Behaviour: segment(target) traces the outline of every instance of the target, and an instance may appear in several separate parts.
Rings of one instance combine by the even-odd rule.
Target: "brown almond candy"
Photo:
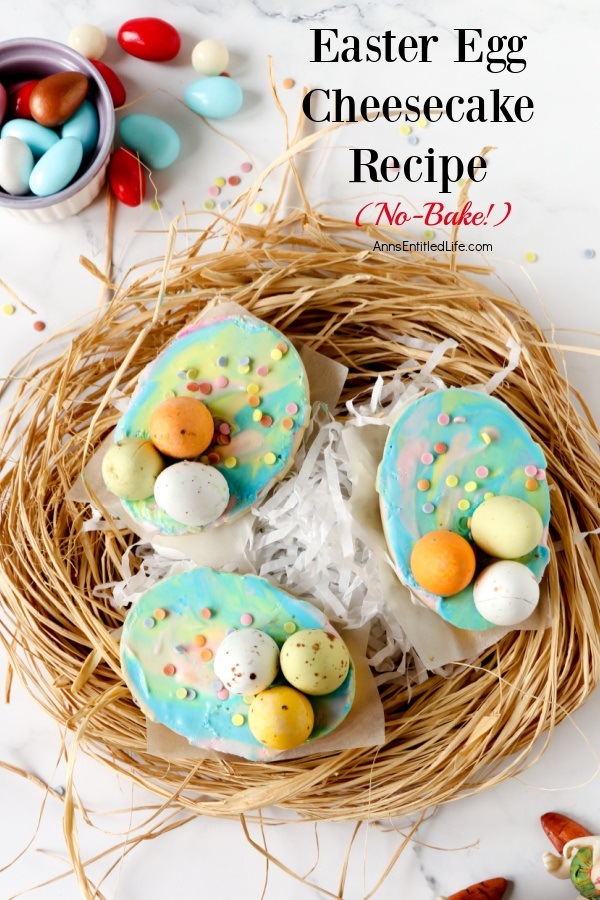
[[[471,886],[451,895],[447,900],[501,900],[508,886],[506,879],[502,878],[493,878]]]
[[[88,78],[80,72],[60,72],[41,79],[30,94],[30,111],[35,121],[44,126],[52,128],[60,125],[67,121],[77,110],[87,95],[88,87]]]
[[[559,813],[550,812],[543,815],[540,820],[543,828],[547,836],[557,851],[562,854],[565,845],[568,841],[578,838],[590,836],[590,832],[578,823],[571,819]]]

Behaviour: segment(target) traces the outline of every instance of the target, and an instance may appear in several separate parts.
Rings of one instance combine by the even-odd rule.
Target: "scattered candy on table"
[[[104,54],[107,47],[107,38],[105,34],[101,29],[94,25],[85,23],[77,26],[70,31],[67,41],[68,45],[85,57],[89,59],[100,59]]]
[[[118,41],[123,50],[129,54],[140,59],[156,62],[169,61],[177,57],[181,44],[181,39],[177,30],[171,25],[162,19],[151,17],[143,17],[127,20],[120,28],[118,32]]]
[[[219,75],[226,69],[229,61],[229,54],[227,48],[217,40],[207,39],[197,43],[192,52],[191,62],[194,69],[199,73],[205,76]]]
[[[221,119],[231,116],[238,112],[243,102],[243,94],[241,88],[233,78],[218,75],[203,78],[190,84],[184,94],[184,100],[187,106],[195,112],[204,117]]]
[[[177,132],[166,122],[159,118],[144,114],[132,114],[124,117],[119,124],[119,132],[125,146],[139,154],[141,160],[152,169],[163,169],[171,165],[179,157],[180,147],[180,141]]]

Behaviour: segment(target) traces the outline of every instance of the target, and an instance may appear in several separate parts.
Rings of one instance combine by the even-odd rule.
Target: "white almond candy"
[[[29,192],[29,179],[34,166],[34,159],[31,150],[25,142],[16,137],[7,136],[0,139],[0,187],[6,192],[13,195],[23,195]]]

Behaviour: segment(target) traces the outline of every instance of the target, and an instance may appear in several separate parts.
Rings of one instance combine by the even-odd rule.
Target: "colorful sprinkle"
[[[225,459],[224,464],[228,469],[233,468],[237,465],[237,461],[236,457],[230,456]]]
[[[456,416],[455,418],[454,416],[453,422],[458,424],[460,423],[464,423],[466,422],[466,418],[462,416]]]
[[[271,427],[273,423],[273,420],[271,416],[267,415],[263,415],[260,421],[261,425],[264,427]]]
[[[533,477],[536,475],[537,471],[537,466],[533,465],[527,465],[524,470],[525,474],[529,477]]]
[[[448,448],[447,445],[443,442],[437,442],[434,446],[434,451],[438,454],[442,454],[446,453]]]
[[[252,417],[255,422],[260,422],[262,419],[263,415],[262,410],[256,408],[253,412]]]
[[[221,434],[219,434],[216,439],[218,444],[222,446],[227,446],[231,441],[231,439],[229,435]]]
[[[215,202],[212,200],[206,200],[203,205],[205,209],[209,210],[213,210],[215,207]]]
[[[201,611],[201,616],[206,620],[210,619],[212,615],[212,611],[208,607],[204,607]]]
[[[227,700],[229,697],[229,691],[225,688],[224,688],[217,693],[218,700],[219,699],[223,701]]]
[[[179,370],[177,374],[178,379],[184,380],[187,379],[187,374],[186,370]]]
[[[212,690],[216,693],[223,689],[224,685],[223,684],[219,679],[216,679],[211,682],[210,686]]]
[[[528,478],[525,483],[525,485],[526,489],[530,491],[534,491],[538,489],[538,482],[536,478]]]
[[[417,483],[417,487],[419,491],[423,492],[429,490],[430,486],[430,484],[429,480],[425,479],[419,479]]]
[[[428,123],[427,119],[423,118],[420,118],[417,122],[416,124],[418,128],[424,129],[428,127]]]
[[[276,457],[274,453],[272,452],[267,452],[264,457],[264,461],[267,465],[271,465],[275,463],[276,461]]]
[[[477,488],[478,486],[476,482],[474,481],[468,481],[465,485],[465,491],[466,491],[470,493],[474,492]]]
[[[591,248],[587,248],[583,250],[582,255],[584,259],[588,259],[589,260],[595,258],[596,254],[595,250]]]
[[[422,454],[421,458],[421,462],[425,465],[430,465],[433,463],[434,459],[433,455],[429,452],[426,452]]]
[[[296,630],[296,625],[293,621],[289,621],[285,623],[284,624],[284,630],[287,634],[291,634],[295,632]]]
[[[15,309],[14,305],[10,304],[5,304],[2,308],[2,312],[6,315],[10,316],[14,314],[16,310]]]
[[[239,185],[241,180],[239,176],[235,175],[228,177],[228,182],[230,186],[235,186]]]
[[[33,323],[33,329],[38,332],[45,330],[46,326],[47,325],[43,322],[38,320]]]
[[[253,395],[257,395],[260,391],[260,387],[258,384],[254,383],[249,383],[251,384],[248,384],[246,389],[248,394]]]
[[[535,476],[538,481],[541,481],[546,480],[546,471],[543,469],[538,469]]]
[[[223,367],[227,366],[228,361],[227,357],[220,355],[217,359],[217,366],[222,368]]]
[[[220,187],[219,187],[215,185],[211,185],[208,189],[208,193],[210,197],[216,197],[220,195],[221,191]]]
[[[237,713],[232,716],[231,721],[233,725],[238,727],[243,725],[245,721],[245,717],[239,713]]]
[[[425,229],[423,234],[424,234],[425,239],[431,239],[435,237],[435,231],[432,229]]]
[[[494,492],[486,492],[484,495],[484,500],[488,500],[494,497],[495,496]]]
[[[402,124],[399,128],[399,132],[400,134],[405,136],[411,134],[412,130],[411,126],[407,124]]]
[[[274,348],[271,352],[271,358],[275,360],[279,360],[281,359],[283,355],[280,349],[276,348]]]
[[[422,511],[426,514],[430,514],[434,512],[435,508],[434,504],[430,502],[426,502],[422,507]]]
[[[163,394],[163,399],[171,399],[176,396],[176,395],[175,391],[171,390],[165,390]]]
[[[186,648],[182,645],[178,644],[173,647],[174,652],[180,655],[186,653]]]
[[[250,363],[250,358],[246,355],[243,356],[238,359],[238,364],[242,366],[248,366]]]
[[[269,371],[268,366],[264,365],[262,365],[257,368],[257,374],[262,377],[266,376],[267,375]]]
[[[195,380],[197,378],[198,374],[198,370],[195,368],[189,368],[186,373],[186,377],[191,380]]]
[[[252,615],[248,613],[245,613],[241,615],[240,620],[241,624],[246,627],[252,625],[252,624],[254,620]]]
[[[295,81],[291,77],[287,77],[283,79],[282,84],[283,88],[288,90],[291,89],[295,86]]]
[[[277,343],[276,347],[285,355],[288,351],[288,346],[285,342],[281,341]]]
[[[196,392],[200,389],[200,385],[196,382],[188,382],[185,389],[191,392]]]
[[[480,436],[483,442],[487,445],[491,444],[492,440],[490,435],[488,432],[482,431],[484,432],[481,432]]]
[[[461,499],[458,503],[458,508],[462,511],[468,510],[469,509],[471,505],[469,500],[465,499]]]
[[[248,403],[250,407],[255,408],[259,407],[260,402],[260,398],[258,396],[254,395],[250,395],[248,399]],[[262,412],[261,415],[262,417]]]
[[[477,476],[480,478],[486,478],[489,474],[489,469],[485,466],[482,465],[477,467],[475,471]]]
[[[258,202],[253,205],[253,211],[258,214],[260,214],[264,213],[266,208],[265,206],[262,202]]]
[[[172,676],[175,674],[176,670],[175,666],[172,664],[166,664],[163,669],[163,674],[166,676]]]
[[[199,386],[200,392],[204,395],[208,395],[212,393],[212,386],[210,383],[206,382],[202,382]]]
[[[214,179],[214,186],[215,186],[219,188],[224,187],[226,184],[226,179],[221,176]]]
[[[161,209],[163,204],[160,200],[156,199],[156,200],[151,201],[150,206],[151,210],[156,211],[160,210]]]
[[[143,620],[144,627],[148,629],[152,629],[155,625],[156,624],[154,619],[150,617],[148,617]]]
[[[250,370],[250,366],[248,365],[239,365],[237,370],[239,374],[243,375],[248,374]]]
[[[298,407],[297,404],[292,402],[293,403],[288,403],[286,407],[286,412],[291,415],[295,415],[298,411]]]
[[[221,458],[220,458],[219,454],[213,451],[208,454],[208,460],[210,464],[215,464],[219,463]]]
[[[458,480],[457,476],[453,475],[448,475],[446,478],[446,485],[450,487],[456,487],[458,484]]]
[[[537,261],[538,257],[536,253],[532,251],[529,251],[525,253],[524,257],[525,261],[529,263],[533,263]]]
[[[229,382],[226,376],[221,375],[216,377],[214,383],[217,388],[226,388]]]
[[[288,430],[292,429],[294,425],[294,421],[293,419],[288,417],[284,417],[281,422],[281,425],[283,429]]]
[[[231,430],[230,424],[226,423],[221,423],[218,427],[218,431],[222,434],[226,435],[230,434]]]
[[[167,615],[167,611],[162,608],[158,608],[154,610],[154,618],[159,621],[161,621],[165,619]]]
[[[256,695],[246,695],[243,697],[243,701],[245,704],[250,706],[254,702],[255,696]]]
[[[181,687],[176,690],[175,696],[179,699],[182,700],[187,698],[187,690],[185,687]]]
[[[413,146],[419,143],[419,141],[418,137],[414,135],[410,135],[407,139],[407,143],[412,146]]]
[[[206,642],[206,637],[202,634],[197,634],[192,638],[192,643],[194,647],[200,647],[204,646]]]
[[[243,162],[240,167],[240,170],[244,173],[248,173],[253,170],[252,169],[252,164],[249,162]]]
[[[186,699],[188,700],[192,700],[196,699],[197,693],[196,695],[196,691],[190,688],[191,689],[187,689],[186,695]]]
[[[443,426],[444,426],[448,425],[450,421],[450,416],[446,413],[440,413],[437,418],[437,423]]]
[[[212,659],[213,655],[212,651],[209,649],[205,649],[201,651],[200,656],[201,660],[205,662],[209,662]]]

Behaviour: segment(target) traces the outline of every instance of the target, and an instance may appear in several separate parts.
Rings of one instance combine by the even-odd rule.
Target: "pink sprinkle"
[[[198,383],[194,382],[190,382],[186,384],[186,389],[191,392],[196,392],[200,389],[200,385]]]
[[[221,423],[223,424],[219,425],[219,429],[218,429],[220,433],[226,435],[230,434],[230,425],[227,423]]]
[[[488,468],[485,466],[478,466],[475,471],[476,471],[476,475],[480,478],[484,478],[488,476],[489,472]]]
[[[265,376],[268,374],[269,370],[267,366],[263,365],[262,365],[257,368],[257,374],[260,376]]]
[[[208,188],[208,195],[212,197],[216,197],[220,195],[221,191],[219,187],[215,185],[210,185]]]
[[[425,465],[430,465],[432,464],[434,459],[433,455],[429,452],[425,452],[421,457],[421,462]]]
[[[217,376],[214,383],[217,388],[225,388],[228,384],[228,378],[225,376]]]
[[[462,416],[456,416],[458,417],[454,417],[453,421],[456,423],[464,423],[466,422],[466,418]]]
[[[538,481],[541,481],[546,480],[546,471],[542,469],[537,469],[536,475],[535,476]]]
[[[209,395],[212,391],[212,385],[206,382],[199,384],[199,390],[205,395]]]
[[[243,626],[248,626],[252,625],[253,621],[254,621],[252,615],[248,613],[243,613],[240,618],[240,621]]]
[[[537,473],[537,467],[534,465],[529,465],[525,467],[525,474],[529,477],[534,477]]]
[[[437,418],[437,421],[439,425],[445,426],[449,424],[450,420],[450,418],[448,414],[444,413],[440,413]]]
[[[228,699],[229,697],[229,692],[226,688],[222,688],[224,689],[219,690],[216,695],[218,699],[223,700],[223,701]]]
[[[286,408],[286,412],[291,415],[293,415],[297,413],[298,412],[298,408],[297,404],[292,402],[292,403],[287,404]]]
[[[241,164],[240,168],[243,173],[247,173],[251,171],[252,167],[251,163],[247,162],[245,162]]]

